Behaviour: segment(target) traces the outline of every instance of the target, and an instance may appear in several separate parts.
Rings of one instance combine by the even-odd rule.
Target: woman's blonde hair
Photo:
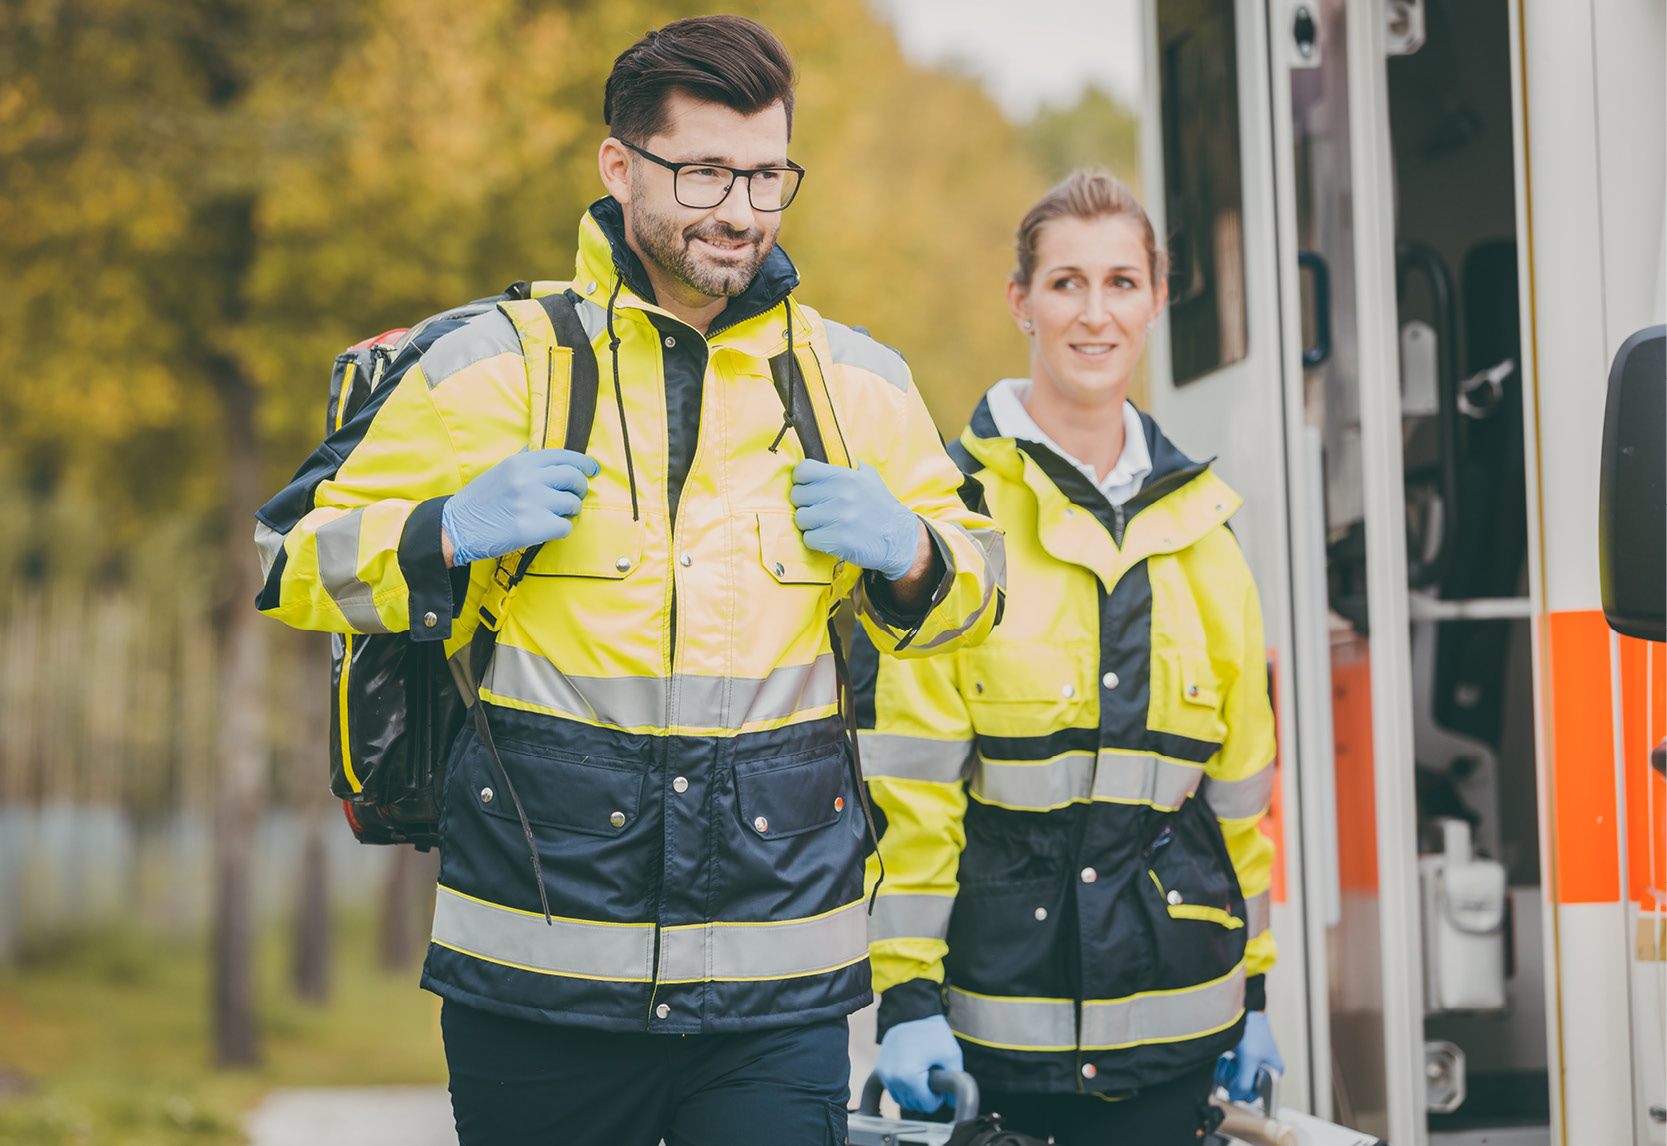
[[[1103,168],[1089,167],[1077,169],[1038,200],[1025,215],[1016,232],[1016,266],[1011,278],[1022,289],[1029,290],[1035,268],[1037,248],[1043,226],[1056,218],[1067,217],[1089,220],[1105,217],[1127,217],[1138,221],[1143,234],[1153,291],[1167,272],[1168,254],[1156,243],[1154,230],[1144,208],[1126,184]]]

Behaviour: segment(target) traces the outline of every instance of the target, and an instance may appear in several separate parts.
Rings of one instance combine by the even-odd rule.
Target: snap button
[[[1066,507],[1063,511],[1063,516],[1068,517],[1074,516],[1074,509],[1071,507]]]
[[[629,571],[632,563],[629,558],[623,556],[616,559],[615,566],[617,570],[623,573]]]
[[[763,833],[768,830],[768,822],[766,818],[762,816],[757,816],[753,822],[753,825],[758,832]]]
[[[984,690],[984,686],[982,682],[974,682],[975,693],[976,692],[981,694]]]
[[[1119,684],[1119,676],[1114,672],[1107,671],[1102,678],[1102,683],[1105,688],[1109,690],[1116,689]]]
[[[664,345],[668,348],[674,348],[676,344],[675,336],[667,335],[664,339]]]
[[[1075,690],[1074,685],[1067,684],[1062,687],[1062,696],[1068,699],[1073,698],[1075,694]]]
[[[492,787],[483,787],[479,793],[481,802],[487,804],[491,803],[494,797],[494,793]]]
[[[1168,903],[1172,906],[1177,906],[1183,904],[1183,895],[1177,890],[1170,890],[1167,894],[1166,898]]]
[[[667,1004],[661,1003],[655,1009],[655,1013],[658,1018],[665,1019],[669,1017],[670,1009]]]
[[[596,291],[598,284],[594,279],[587,284],[586,293],[592,293]]]
[[[843,806],[844,804],[843,797],[836,797],[834,804],[834,809],[837,813],[842,812]]]
[[[1083,883],[1094,883],[1097,879],[1097,872],[1091,867],[1085,867],[1082,871],[1080,877]]]
[[[785,571],[783,563],[777,562],[773,566],[773,572],[778,578],[784,576]]]
[[[679,776],[673,779],[672,786],[675,792],[680,794],[686,792],[689,783],[685,777]]]
[[[842,560],[836,560],[834,567],[834,575],[836,578],[842,575],[845,569],[845,562]]]
[[[1037,907],[1034,912],[1034,916],[1037,921],[1044,921],[1048,915],[1048,910],[1044,907]]]
[[[431,611],[425,613],[423,617],[423,623],[425,627],[432,628],[436,626],[438,619],[436,613]]]
[[[623,827],[626,821],[626,817],[624,813],[617,810],[610,814],[609,821],[615,828]]]
[[[1097,1074],[1097,1069],[1095,1065],[1091,1063],[1085,1063],[1081,1069],[1082,1076],[1089,1079],[1094,1078]]]
[[[1194,698],[1199,695],[1199,690],[1196,684],[1188,685],[1187,691],[1187,695]]]
[[[680,556],[679,561],[682,566],[687,567],[691,566],[693,562],[692,554],[685,552]]]

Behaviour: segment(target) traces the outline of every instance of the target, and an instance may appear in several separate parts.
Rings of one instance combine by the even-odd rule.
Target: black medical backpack
[[[411,844],[424,851],[437,844],[445,760],[471,709],[438,641],[413,642],[405,632],[377,634],[332,634],[331,679],[330,784],[358,841],[373,844]],[[376,409],[366,409],[373,395],[388,393],[436,340],[480,314],[530,297],[530,284],[518,281],[501,294],[438,313],[413,327],[389,331],[348,348],[335,358],[326,413],[326,434],[336,433],[361,413],[373,418]],[[539,299],[550,319],[558,344],[573,351],[564,447],[584,453],[593,421],[598,380],[594,351],[577,317],[572,296],[558,292]],[[485,636],[472,643],[466,655],[477,681],[496,634],[483,625]],[[512,589],[536,550],[505,558],[499,567]]]

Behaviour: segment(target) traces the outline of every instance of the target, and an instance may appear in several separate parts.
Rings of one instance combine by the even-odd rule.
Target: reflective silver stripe
[[[1140,994],[1117,1000],[1087,1000],[1082,1005],[1081,1049],[1111,1049],[1146,1043],[1178,1041],[1219,1031],[1235,1022],[1243,1010],[1245,995],[1245,970],[1242,962],[1223,977],[1190,989]]]
[[[380,618],[374,606],[372,588],[357,576],[360,533],[363,511],[361,507],[317,527],[315,537],[318,571],[323,586],[357,633],[384,633],[389,631]]]
[[[825,973],[844,967],[867,957],[867,924],[864,901],[859,900],[835,911],[806,919],[761,923],[713,923],[663,928],[660,933],[659,982],[777,979]]]
[[[778,667],[763,679],[714,677],[679,674],[667,677],[584,677],[565,674],[544,656],[499,643],[483,680],[483,689],[498,697],[523,701],[587,721],[624,728],[664,728],[679,726],[738,730],[748,724],[780,719],[837,704],[837,674],[832,654],[824,654],[811,664]]]
[[[457,893],[444,886],[438,886],[432,932],[435,943],[484,959],[542,973],[619,981],[649,981],[652,975],[655,928],[653,924],[610,924],[555,917],[549,924],[542,915],[513,910]]]
[[[262,522],[257,521],[254,534],[254,541],[260,558],[263,580],[270,576],[271,570],[277,558],[278,553],[282,551],[286,535],[278,532]]]
[[[1254,896],[1247,897],[1245,901],[1247,932],[1249,939],[1265,933],[1271,925],[1271,896],[1268,890]]]
[[[1127,754],[1101,750],[1092,788],[1092,798],[1106,801],[1147,803],[1164,810],[1176,810],[1199,787],[1204,775],[1204,767],[1142,754]]]
[[[1177,810],[1198,786],[1203,776],[1203,767],[1144,754],[1132,754],[1103,750],[1096,755],[1085,752],[1066,753],[1046,761],[1034,762],[994,761],[981,757],[973,777],[972,793],[985,802],[1021,810],[1046,810],[1089,799],[1148,804],[1163,810]]]
[[[431,345],[421,358],[420,365],[428,387],[431,391],[446,380],[475,363],[506,353],[521,354],[521,346],[518,334],[509,318],[495,307],[470,319],[464,326],[443,335]]]
[[[876,895],[874,910],[868,921],[868,942],[902,938],[920,938],[946,941],[955,900],[955,896],[916,893]]]
[[[1270,760],[1267,764],[1248,776],[1235,781],[1224,781],[1212,776],[1208,778],[1204,786],[1205,798],[1219,819],[1242,819],[1256,817],[1263,813],[1270,805],[1277,776],[1274,761]]]
[[[593,342],[606,331],[606,309],[587,299],[580,298],[575,308],[580,322],[588,338]]]
[[[983,596],[979,606],[962,625],[939,634],[928,641],[916,643],[913,647],[920,650],[931,649],[958,638],[978,624],[984,614],[996,600],[998,588],[1004,590],[1006,578],[1006,561],[1003,535],[997,530],[969,530],[955,522],[940,523],[928,523],[929,530],[945,525],[958,531],[981,548],[985,555],[985,568],[982,583]],[[951,567],[946,575],[952,577],[956,572],[952,557],[948,557]],[[946,544],[942,549],[947,556],[950,552]]]
[[[997,997],[974,994],[951,987],[948,992],[947,1006],[949,1023],[957,1035],[974,1042],[995,1047],[1035,1051],[1076,1049],[1076,1005],[1070,1000]]]
[[[1071,752],[1046,761],[1030,762],[1003,762],[980,758],[972,779],[971,793],[982,801],[1017,810],[1049,810],[1088,798],[1092,786],[1095,767],[1095,756],[1087,752]]]
[[[860,731],[859,738],[864,773],[869,778],[894,778],[954,784],[966,777],[972,758],[972,742],[965,740],[941,740],[897,734]]]
[[[834,364],[854,366],[876,374],[901,391],[907,392],[910,378],[908,367],[900,354],[870,337],[832,320],[823,319]]]

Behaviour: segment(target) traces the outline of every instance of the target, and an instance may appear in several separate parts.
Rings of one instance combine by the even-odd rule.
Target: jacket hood
[[[626,288],[651,307],[659,305],[642,261],[626,242],[623,206],[611,196],[604,196],[591,205],[581,223],[575,280],[582,293],[590,295],[589,283],[598,282],[602,294],[610,294],[616,273]],[[741,294],[733,297],[713,325],[714,332],[746,321],[779,306],[800,281],[796,266],[779,244],[771,252],[755,277]]]

